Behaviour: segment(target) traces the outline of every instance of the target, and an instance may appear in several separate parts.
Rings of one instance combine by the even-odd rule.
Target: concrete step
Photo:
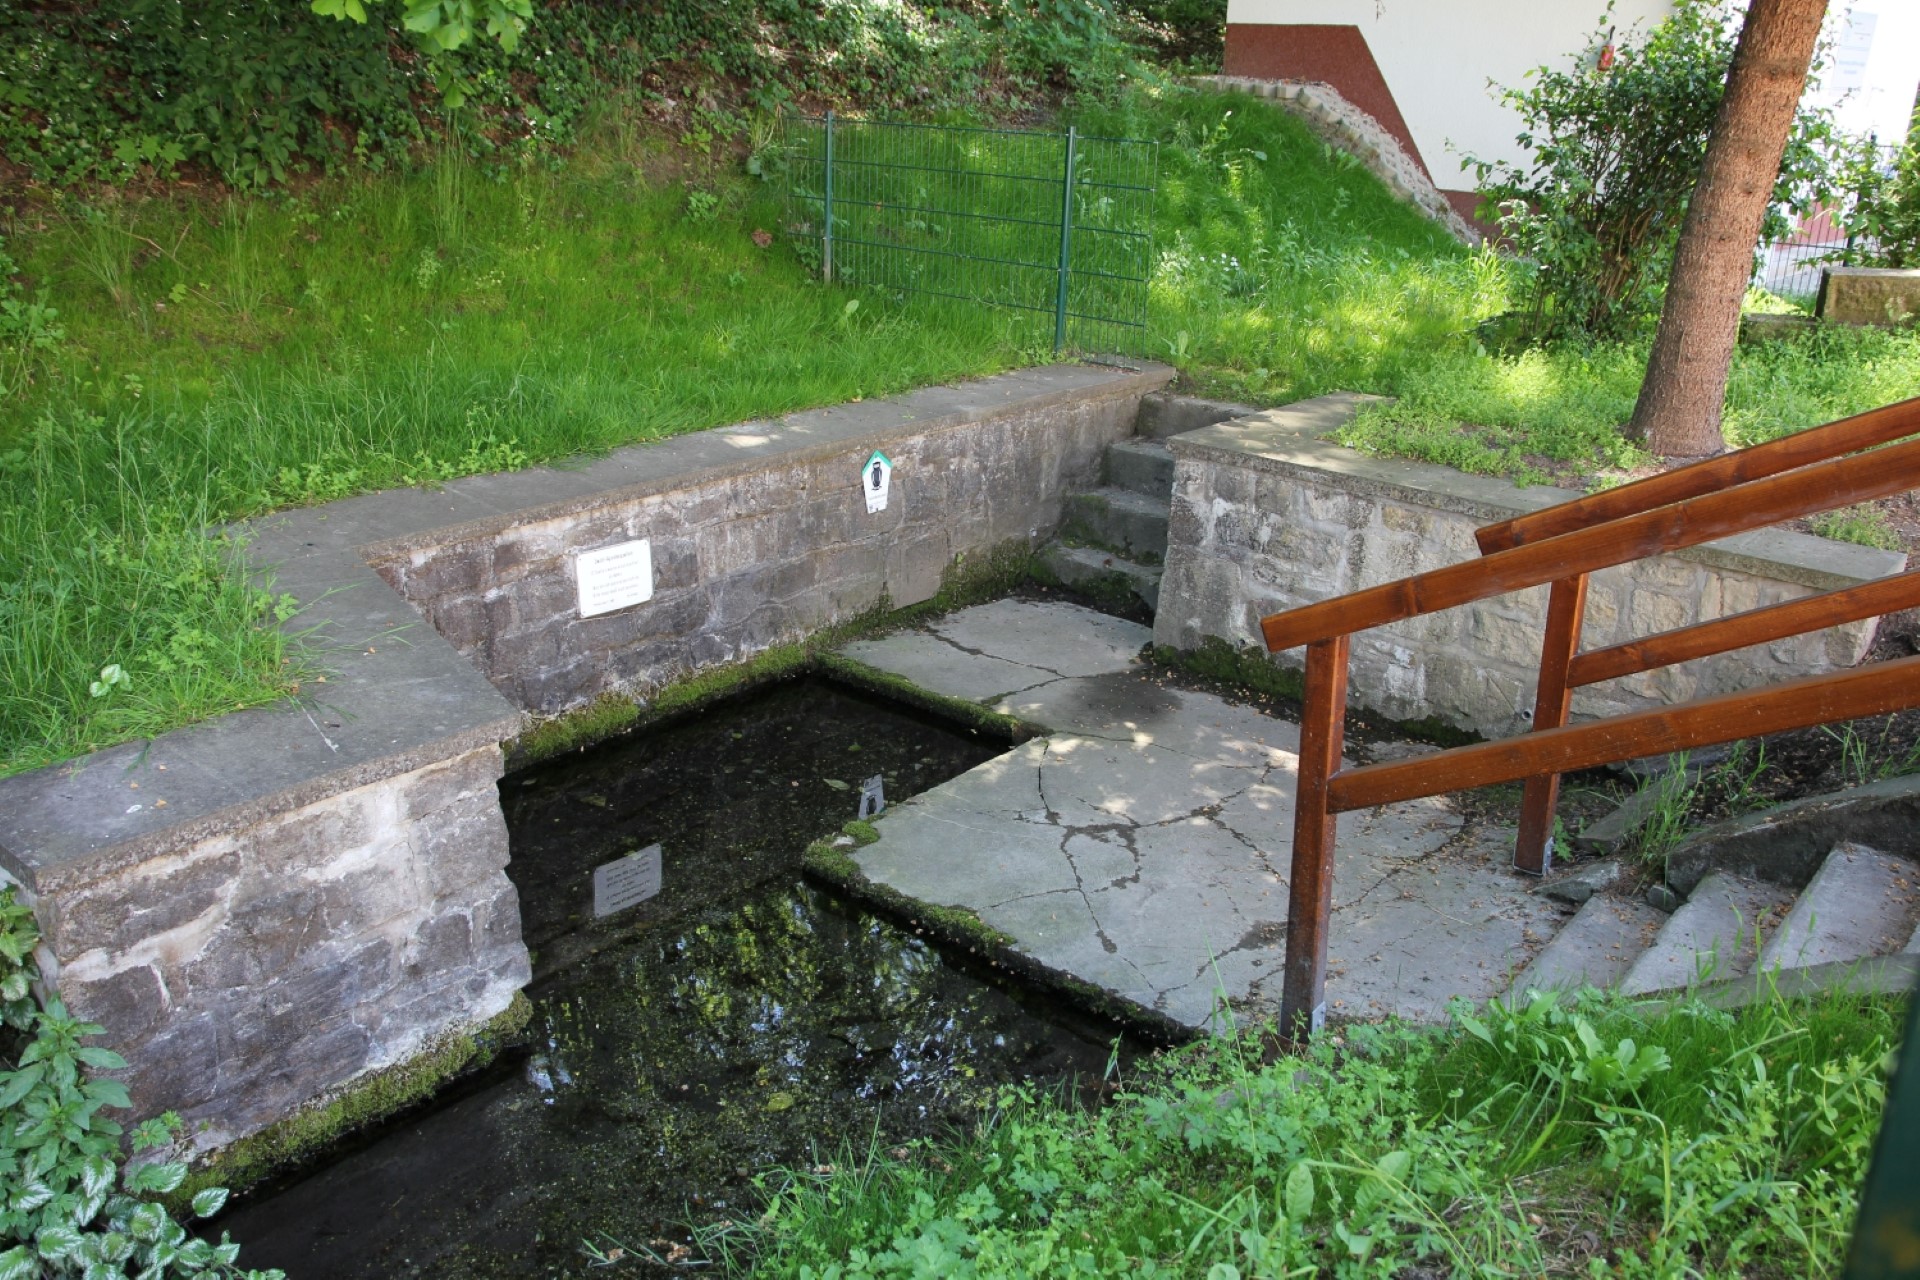
[[[1633,964],[1619,984],[1623,993],[1635,994],[1686,987],[1698,982],[1740,977],[1751,971],[1759,950],[1759,936],[1795,897],[1787,889],[1714,871],[1703,879],[1686,902],[1669,917],[1652,944]]]
[[[1223,421],[1259,412],[1257,407],[1165,393],[1155,393],[1143,396],[1138,412],[1135,429],[1140,436],[1159,439],[1197,429]]]
[[[1759,956],[1759,970],[1790,969],[1831,962],[1848,962],[1899,951],[1920,910],[1920,869],[1915,863],[1848,841],[1835,845]]]
[[[1164,558],[1168,538],[1169,502],[1119,488],[1107,488],[1067,495],[1065,533],[1072,537],[1107,548],[1137,560],[1150,559],[1155,562]]]
[[[1521,997],[1528,989],[1565,990],[1583,986],[1610,987],[1626,973],[1667,919],[1664,914],[1638,900],[1596,895],[1585,902],[1571,919],[1510,985],[1510,994]]]
[[[1141,565],[1102,548],[1071,546],[1056,541],[1046,545],[1040,552],[1039,560],[1060,582],[1098,597],[1113,589],[1128,592],[1146,604],[1149,609],[1157,609],[1162,570],[1156,566]]]
[[[1641,788],[1625,798],[1615,809],[1585,827],[1569,841],[1573,850],[1589,856],[1609,856],[1620,851],[1654,815],[1664,798],[1662,781],[1648,780]],[[1689,762],[1685,771],[1685,786],[1690,787],[1698,782],[1705,770]]]
[[[1106,480],[1111,486],[1132,491],[1170,504],[1173,487],[1175,462],[1168,447],[1156,440],[1130,439],[1116,442],[1108,446],[1106,453]]]

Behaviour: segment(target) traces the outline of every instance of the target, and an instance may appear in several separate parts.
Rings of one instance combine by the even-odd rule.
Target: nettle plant
[[[178,1190],[188,1173],[183,1162],[149,1161],[120,1167],[122,1127],[101,1113],[130,1105],[124,1084],[90,1074],[124,1067],[121,1056],[85,1042],[103,1029],[72,1017],[56,998],[37,1004],[30,989],[38,977],[31,955],[39,935],[31,911],[17,902],[12,886],[0,891],[0,1031],[11,1069],[0,1070],[0,1280],[157,1280],[194,1276],[236,1280],[283,1280],[279,1271],[245,1271],[236,1267],[239,1247],[223,1235],[218,1244],[191,1235],[156,1198]],[[171,1113],[136,1126],[129,1141],[136,1154],[169,1144],[181,1121]],[[224,1207],[227,1191],[211,1187],[193,1196],[190,1207],[196,1217],[207,1218]]]
[[[1656,315],[1687,205],[1700,170],[1730,64],[1742,14],[1725,0],[1680,0],[1671,16],[1646,31],[1614,36],[1612,5],[1573,70],[1539,67],[1524,88],[1502,87],[1499,99],[1521,117],[1525,128],[1516,139],[1531,155],[1523,164],[1469,157],[1485,199],[1517,251],[1537,265],[1524,325],[1528,339],[1622,338]],[[1796,120],[1775,188],[1769,232],[1784,232],[1787,215],[1804,211],[1827,192],[1831,128],[1825,113],[1803,110]]]

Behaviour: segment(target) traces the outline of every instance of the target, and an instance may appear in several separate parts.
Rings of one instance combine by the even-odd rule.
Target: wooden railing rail
[[[1484,557],[1264,618],[1260,627],[1270,651],[1307,646],[1282,1013],[1282,1034],[1295,1039],[1316,1030],[1324,1016],[1324,980],[1337,814],[1397,801],[1525,779],[1514,866],[1541,875],[1550,867],[1552,819],[1562,772],[1920,705],[1920,656],[1568,726],[1571,693],[1579,687],[1920,605],[1920,569],[1583,653],[1579,649],[1589,574],[1601,569],[1920,486],[1920,438],[1920,397],[1479,530]],[[1357,632],[1542,584],[1551,584],[1531,733],[1365,768],[1341,769],[1350,638]]]
[[[1920,432],[1920,397],[1916,397],[1562,504],[1482,527],[1475,536],[1483,553],[1491,553],[1637,513],[1892,442]]]
[[[1421,797],[1527,779],[1544,771],[1571,772],[1641,755],[1669,753],[1822,723],[1896,711],[1920,702],[1920,657],[1910,657],[1819,676],[1805,677],[1760,689],[1722,695],[1433,753],[1412,759],[1342,770],[1328,782],[1327,807],[1337,814]]]

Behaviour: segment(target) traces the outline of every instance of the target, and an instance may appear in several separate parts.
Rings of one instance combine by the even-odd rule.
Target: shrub
[[[1845,260],[1851,265],[1903,268],[1920,266],[1920,139],[1910,134],[1907,144],[1888,160],[1871,142],[1856,146],[1845,161],[1843,183],[1855,197],[1843,220],[1849,244]]]
[[[1573,336],[1620,337],[1656,313],[1681,224],[1707,145],[1734,48],[1739,13],[1721,0],[1681,0],[1671,16],[1645,33],[1630,32],[1615,43],[1611,62],[1589,53],[1573,71],[1539,68],[1526,88],[1503,88],[1501,98],[1526,125],[1518,140],[1533,155],[1529,165],[1472,159],[1483,191],[1517,250],[1537,263],[1526,326],[1532,340]],[[1802,111],[1775,188],[1776,221],[1782,209],[1804,207],[1823,185],[1825,117]],[[1596,32],[1589,48],[1599,50],[1608,40],[1607,27]]]

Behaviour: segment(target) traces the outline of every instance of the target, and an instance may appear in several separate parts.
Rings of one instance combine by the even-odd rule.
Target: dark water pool
[[[1098,1082],[1112,1061],[1119,1031],[949,959],[908,930],[800,881],[803,847],[855,815],[862,781],[880,773],[894,802],[972,767],[1005,746],[835,685],[807,679],[750,695],[678,724],[510,777],[503,784],[527,939],[536,956],[532,1047],[417,1113],[353,1141],[299,1180],[262,1190],[222,1217],[252,1266],[282,1266],[292,1278],[571,1276],[589,1269],[582,1242],[627,1249],[621,1271],[649,1274],[642,1248],[664,1256],[688,1240],[687,1223],[754,1213],[753,1176],[779,1166],[836,1159],[842,1147],[941,1133],[968,1121],[992,1086],[1018,1080]],[[657,842],[663,849],[660,896],[613,918],[592,918],[591,871],[600,863]]]

